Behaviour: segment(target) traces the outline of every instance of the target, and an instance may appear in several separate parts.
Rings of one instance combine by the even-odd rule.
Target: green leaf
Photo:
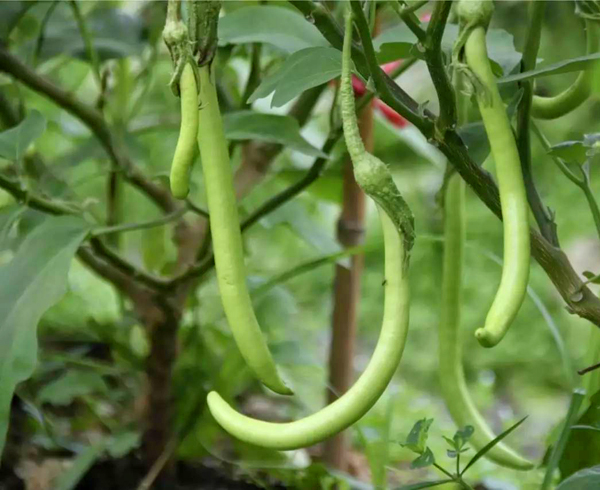
[[[316,27],[308,21],[297,11],[282,7],[270,6],[251,6],[238,9],[231,13],[226,15],[219,20],[219,44],[267,43],[290,53],[306,48],[318,46],[328,46],[329,44]]]
[[[97,393],[104,393],[108,391],[108,387],[101,376],[95,372],[91,371],[71,370],[61,377],[44,386],[40,391],[38,397],[38,401],[44,403],[49,403],[55,405],[68,405],[72,403],[75,398]]]
[[[587,271],[587,270],[582,273],[586,279],[592,283],[593,284],[600,284],[600,279],[599,275],[594,273],[595,272]]]
[[[568,162],[582,164],[587,160],[587,149],[582,141],[565,141],[551,147],[549,153],[549,154],[562,159]]]
[[[571,430],[571,428],[578,416],[581,405],[585,397],[585,390],[580,389],[576,389],[572,394],[570,405],[558,440],[555,444],[547,464],[546,472],[542,486],[542,490],[550,489],[555,470],[558,466],[565,449]]]
[[[600,60],[600,53],[595,53],[561,61],[541,68],[500,78],[497,82],[502,84],[532,79],[584,70],[592,69],[596,63]]]
[[[465,445],[472,436],[474,432],[474,427],[469,425],[468,425],[463,428],[458,430],[454,435],[453,438],[455,442],[457,448],[460,449]]]
[[[306,141],[300,134],[300,127],[297,120],[290,116],[260,113],[252,111],[240,111],[225,114],[223,122],[226,136],[229,140],[256,140],[277,143],[311,156],[315,156],[326,157],[326,155]]]
[[[415,452],[420,454],[424,452],[426,448],[426,444],[428,437],[428,431],[433,422],[433,419],[428,419],[424,418],[416,422],[409,433],[403,446],[408,448]]]
[[[600,464],[600,433],[593,430],[574,430],[570,433],[559,464],[560,471],[563,478],[567,477],[583,469],[595,466]],[[577,427],[581,426],[600,427],[600,392],[591,396],[589,408],[580,416],[574,425]]]
[[[277,72],[266,78],[262,82],[249,99],[250,102],[263,98],[274,92],[271,106],[280,107],[305,91],[311,88],[325,83],[339,76],[341,72],[341,51],[330,47],[314,47],[300,50],[292,54],[282,65]]]
[[[528,417],[524,417],[512,426],[503,432],[491,441],[478,451],[463,469],[460,474],[462,475],[473,465],[489,451],[497,444],[506,437],[523,423]]]
[[[401,487],[398,487],[394,490],[418,490],[438,486],[444,484],[451,483],[454,481],[451,479],[447,479],[443,480],[439,480],[422,482],[414,484],[405,485]]]
[[[594,467],[581,470],[571,476],[562,482],[555,490],[595,490],[600,488],[600,466],[594,466]]]
[[[101,457],[105,450],[106,446],[106,440],[104,439],[87,448],[78,455],[74,460],[71,466],[65,472],[61,473],[54,485],[54,490],[71,490],[76,488],[80,480],[100,457]]]
[[[133,16],[118,8],[97,7],[84,17],[89,31],[92,43],[100,61],[122,58],[139,54],[143,48],[144,27],[140,17]],[[56,8],[45,29],[43,46],[40,55],[42,59],[48,59],[60,54],[75,57],[89,61],[85,45],[78,27],[73,17],[72,10],[66,5],[62,8]]]
[[[19,125],[0,133],[0,156],[14,162],[20,161],[25,154],[31,143],[41,136],[44,132],[46,128],[46,119],[37,111],[33,110],[27,116]]]
[[[141,441],[141,437],[140,433],[136,431],[126,430],[112,436],[112,437],[106,448],[111,457],[117,459],[126,455],[139,446]]]
[[[42,224],[34,229],[22,243],[12,261],[0,268],[0,454],[3,448],[8,425],[11,402],[14,390],[17,384],[29,378],[33,373],[37,360],[37,325],[43,313],[60,299],[66,291],[67,277],[71,262],[80,243],[89,230],[89,226],[78,217],[50,217]]]
[[[404,23],[395,25],[391,28],[384,31],[373,40],[374,47],[377,53],[378,62],[382,64],[400,59],[404,59],[412,56],[412,50],[414,45],[417,41],[416,37]]]
[[[411,462],[411,469],[415,469],[427,467],[433,465],[435,461],[434,455],[428,446],[421,455]]]

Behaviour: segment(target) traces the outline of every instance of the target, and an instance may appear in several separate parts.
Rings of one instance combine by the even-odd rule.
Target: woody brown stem
[[[353,364],[360,292],[361,277],[363,266],[363,254],[352,255],[350,269],[340,265],[336,265],[334,288],[334,302],[332,320],[332,335],[329,354],[329,387],[327,394],[329,403],[333,402],[350,387],[353,381]],[[343,188],[342,209],[338,224],[337,236],[340,243],[344,248],[355,247],[363,243],[365,214],[365,195],[356,182],[354,177],[352,161],[346,160],[343,171]],[[348,469],[348,457],[350,446],[347,432],[341,432],[327,441],[324,447],[324,460],[328,466],[344,471]],[[359,130],[367,151],[373,151],[373,110],[371,102],[358,114]]]

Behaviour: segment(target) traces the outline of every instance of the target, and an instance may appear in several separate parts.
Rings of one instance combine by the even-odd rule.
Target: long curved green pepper
[[[223,308],[237,345],[245,361],[262,383],[276,393],[288,395],[292,393],[280,377],[262,334],[253,309],[246,283],[246,273],[236,200],[233,185],[233,179],[227,143],[225,138],[215,85],[210,66],[206,65],[199,68],[200,88],[200,101],[198,143],[200,151],[209,213],[216,272]]]
[[[517,314],[525,298],[530,266],[530,251],[528,205],[518,152],[512,130],[488,59],[486,41],[486,30],[493,7],[491,0],[474,1],[470,0],[460,0],[458,8],[459,16],[464,27],[469,25],[464,45],[467,65],[477,80],[476,89],[477,101],[495,162],[500,195],[504,232],[504,263],[500,285],[487,316],[484,327],[476,330],[475,336],[483,347],[493,347],[503,338]],[[474,12],[474,17],[468,16]]]
[[[197,143],[196,139],[198,131],[198,91],[194,71],[190,64],[187,62],[183,69],[179,83],[179,87],[181,106],[181,119],[180,132],[171,167],[170,180],[171,191],[174,197],[180,199],[184,199],[187,197],[189,190],[190,171],[194,160],[195,151]]]
[[[408,254],[412,241],[412,218],[406,204],[402,199],[385,164],[366,152],[359,135],[351,83],[351,63],[350,52],[352,32],[352,18],[349,10],[347,19],[344,43],[341,94],[343,127],[357,182],[377,204],[384,237],[385,253],[385,302],[381,333],[372,358],[364,372],[353,386],[337,400],[316,413],[297,421],[286,423],[274,423],[256,420],[238,413],[215,392],[209,393],[207,401],[210,411],[219,424],[229,433],[241,440],[264,447],[285,450],[308,446],[317,443],[348,427],[362,417],[374,404],[384,392],[398,366],[404,349],[408,326],[409,307],[408,303],[409,293],[407,277]]]
[[[578,107],[588,99],[591,94],[594,71],[590,69],[581,72],[573,83],[559,94],[550,97],[538,96],[533,97],[531,110],[533,117],[546,120],[558,118],[569,113]],[[592,54],[598,51],[598,21],[585,18],[586,34],[586,54]]]
[[[472,401],[466,383],[462,363],[462,352],[459,335],[462,276],[466,225],[465,221],[464,182],[459,175],[455,174],[449,178],[444,197],[444,242],[441,319],[439,325],[439,376],[443,398],[450,414],[458,427],[473,426],[475,430],[469,441],[476,451],[480,450],[496,437]],[[505,467],[520,470],[532,469],[533,464],[518,454],[501,441],[484,455],[490,460]]]

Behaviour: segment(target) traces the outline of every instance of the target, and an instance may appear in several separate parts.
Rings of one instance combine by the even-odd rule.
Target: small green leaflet
[[[16,162],[22,159],[31,143],[41,136],[44,132],[46,128],[46,119],[36,110],[30,112],[24,120],[18,125],[0,133],[0,156],[10,161]]]
[[[341,51],[330,47],[311,47],[296,52],[286,59],[278,71],[265,78],[248,100],[250,102],[266,97],[274,92],[271,106],[279,107],[290,101],[304,91],[328,82],[341,74],[341,66],[342,62]]]
[[[49,217],[28,235],[17,251],[12,261],[0,267],[0,454],[3,449],[9,421],[11,401],[17,384],[29,378],[33,373],[37,360],[37,325],[44,312],[56,303],[66,293],[67,275],[73,258],[81,242],[89,231],[89,225],[79,218],[71,216]]]
[[[300,128],[297,120],[290,116],[260,113],[252,111],[239,111],[225,114],[223,120],[226,137],[230,140],[253,140],[277,143],[310,156],[327,157],[324,153],[307,142],[300,134]]]

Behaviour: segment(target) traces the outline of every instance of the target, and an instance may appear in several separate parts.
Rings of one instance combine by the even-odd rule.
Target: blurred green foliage
[[[290,401],[262,392],[237,352],[218,300],[218,287],[210,274],[189,299],[180,334],[180,354],[175,371],[177,428],[188,431],[178,453],[187,460],[209,455],[238,464],[260,485],[279,478],[295,488],[331,488],[338,476],[310,463],[305,452],[280,454],[228,440],[203,408],[203,398],[210,388],[237,400],[253,413],[283,419],[300,417],[318,409],[325,401],[333,265],[329,264],[277,285],[254,305],[278,364],[282,366],[297,395]],[[142,368],[148,348],[146,336],[129,305],[117,292],[76,262],[69,273],[67,295],[43,317],[40,330],[41,358],[35,377],[19,388],[18,395],[30,405],[29,435],[33,443],[49,448],[81,446],[90,430],[129,434],[141,417],[137,407],[144,388]],[[440,399],[437,376],[437,327],[440,305],[442,221],[436,198],[444,173],[443,158],[412,128],[398,130],[377,115],[374,152],[391,166],[397,183],[414,212],[418,238],[411,259],[411,327],[402,364],[386,395],[352,431],[356,450],[363,454],[374,484],[394,486],[441,476],[426,468],[409,470],[412,453],[393,441],[402,441],[417,419],[433,418],[428,444],[438,459],[445,459],[446,441],[456,430]],[[509,439],[533,459],[542,460],[551,432],[565,414],[574,373],[568,371],[540,310],[527,298],[510,333],[497,349],[480,349],[472,333],[482,324],[502,271],[489,255],[502,256],[502,225],[470,191],[467,197],[469,243],[463,293],[463,338],[465,370],[474,399],[498,434],[525,414],[530,417]],[[156,180],[165,179],[177,136],[178,102],[167,88],[173,66],[158,36],[164,19],[163,4],[150,2],[81,2],[107,73],[104,113],[126,145],[134,161]],[[334,157],[323,176],[300,196],[260,221],[244,235],[251,286],[256,287],[287,268],[339,250],[334,231],[340,204],[341,160]],[[103,218],[107,162],[99,145],[77,121],[43,97],[2,77],[0,87],[12,101],[21,101],[28,112],[38,110],[47,120],[47,130],[35,143],[35,149],[89,211]],[[11,33],[11,51],[82,100],[95,101],[99,96],[67,3],[38,2],[30,6]],[[580,189],[568,182],[534,139],[532,151],[536,183],[544,201],[555,212],[561,244],[578,270],[600,271],[600,249],[591,215]],[[378,334],[383,305],[381,235],[370,203],[356,366],[357,375],[366,365]],[[600,334],[589,323],[569,314],[541,268],[533,263],[530,284],[556,324],[573,365],[583,368],[590,337]],[[540,55],[544,64],[583,54],[584,39],[571,2],[550,2],[545,20]],[[171,224],[162,228],[131,232],[119,237],[120,250],[130,261],[158,272],[170,272],[175,256]],[[300,178],[312,159],[286,149],[272,166],[267,179],[240,203],[245,215],[278,191]],[[559,121],[539,123],[552,143],[581,139],[583,134],[600,131],[600,87],[592,100]],[[221,59],[230,61],[217,67],[227,96],[238,105],[248,67],[247,46],[222,46]],[[474,481],[503,482],[515,488],[536,488],[541,476],[535,471],[522,475],[481,460],[469,474]],[[160,217],[160,211],[135,189],[120,186],[120,219],[127,223]],[[522,46],[526,28],[524,2],[501,2],[492,26],[512,34],[515,46]],[[399,79],[403,87],[421,103],[437,100],[421,61]],[[325,137],[333,90],[328,90],[302,135],[316,147]],[[264,44],[264,69],[271,74],[288,55],[270,44]],[[576,74],[544,78],[538,88],[551,93],[568,85]],[[192,177],[192,201],[204,206],[201,170],[196,164]],[[46,24],[42,50],[37,50],[40,28],[50,8],[55,9]],[[600,196],[598,171],[591,165],[593,193]],[[228,14],[248,2],[224,2]],[[36,212],[26,211],[20,227],[36,219]],[[34,191],[57,192],[31,180]],[[254,108],[268,111],[267,101],[259,99]],[[241,151],[234,151],[234,165],[239,165]],[[66,414],[58,408],[67,404],[73,407]],[[360,484],[346,479],[349,488]],[[382,26],[392,21],[384,16]]]

